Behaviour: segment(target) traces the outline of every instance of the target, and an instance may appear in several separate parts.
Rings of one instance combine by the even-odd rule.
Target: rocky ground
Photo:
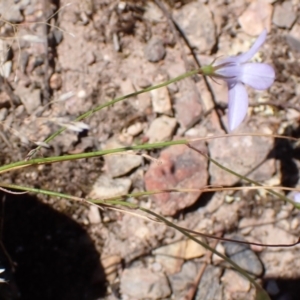
[[[247,118],[237,132],[287,135],[299,138],[300,107],[299,103],[300,14],[298,0],[277,1],[267,0],[210,0],[204,1],[173,0],[137,1],[103,0],[44,1],[30,0],[1,0],[0,5],[0,83],[1,164],[24,159],[30,151],[62,125],[69,128],[39,152],[38,156],[52,156],[115,148],[148,142],[156,142],[184,138],[211,137],[227,133],[227,87],[222,83],[195,76],[151,92],[132,97],[100,111],[87,118],[81,130],[72,121],[81,114],[112,99],[170,79],[223,56],[233,55],[246,51],[265,27],[268,32],[268,39],[254,59],[272,64],[276,71],[276,81],[269,90],[260,92],[249,89],[250,106]],[[215,299],[255,299],[255,292],[248,282],[219,258],[171,228],[134,215],[49,197],[19,196],[3,193],[1,206],[3,246],[7,252],[2,259],[10,284],[2,286],[2,299],[186,299],[208,300]],[[127,193],[155,189],[182,188],[198,189],[208,185],[233,187],[243,185],[236,177],[220,169],[187,146],[171,146],[160,151],[155,150],[132,155],[115,155],[30,168],[3,175],[2,181],[66,193],[80,197],[106,198]],[[128,200],[154,210],[180,226],[213,235],[266,244],[293,244],[300,235],[298,210],[261,190],[244,190],[239,192],[223,191],[216,193],[168,193]],[[297,143],[274,138],[248,135],[193,142],[195,147],[238,173],[267,185],[297,187],[299,179],[299,149]],[[299,299],[300,257],[299,246],[271,248],[210,240],[210,245],[243,267],[263,285],[272,299]]]

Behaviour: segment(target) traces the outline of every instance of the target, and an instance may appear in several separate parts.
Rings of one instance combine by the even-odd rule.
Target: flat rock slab
[[[177,123],[175,118],[171,118],[166,116],[162,116],[153,120],[153,122],[151,123],[146,135],[149,139],[149,143],[159,142],[164,141],[170,140],[171,139]]]
[[[199,285],[195,299],[198,300],[212,300],[210,299],[219,300],[223,300],[222,294],[222,290],[223,288],[220,282],[220,278],[222,273],[223,272],[221,268],[210,265],[208,265],[205,269]]]
[[[104,157],[106,165],[107,170],[110,176],[114,177],[118,177],[124,175],[128,173],[139,166],[142,162],[142,157],[137,155],[134,155],[134,153],[130,153],[132,154],[123,154],[109,155]],[[108,149],[121,148],[125,146],[113,139],[107,142],[104,149]]]
[[[177,145],[169,147],[161,152],[159,159],[160,163],[154,162],[151,164],[145,176],[145,184],[147,190],[160,190],[181,188],[190,189],[200,189],[207,184],[208,177],[207,166],[207,160],[200,154],[184,145]],[[162,214],[171,216],[176,214],[179,211],[194,204],[201,194],[200,190],[199,191],[182,193],[167,193],[157,194],[152,196],[156,206],[160,210]],[[206,153],[207,151],[205,144],[202,142],[198,142],[193,144],[194,147]]]
[[[131,179],[127,178],[116,178],[114,179],[106,175],[101,175],[97,180],[93,186],[92,190],[88,196],[94,199],[107,199],[109,198],[127,194],[132,184]]]
[[[155,273],[148,269],[144,268],[125,269],[121,277],[121,291],[122,295],[133,297],[135,299],[159,299],[167,297],[171,294],[171,290],[166,277],[163,273],[155,272]]]
[[[23,87],[19,85],[16,89],[16,93],[20,98],[26,110],[29,115],[33,113],[41,104],[41,91],[38,89],[32,89],[24,87]]]
[[[281,4],[276,4],[273,16],[273,20],[272,20],[275,25],[282,28],[291,28],[291,27],[296,20],[297,16],[295,10],[291,1],[285,1]]]
[[[193,85],[188,79],[179,84],[180,88],[182,87],[182,93],[176,95],[175,99],[175,103],[174,107],[177,120],[183,129],[190,128],[200,118],[202,111],[202,107],[200,102],[202,98],[201,97],[197,90],[195,90]],[[182,86],[184,82],[185,86]]]
[[[209,151],[212,158],[225,167],[241,175],[246,175],[250,178],[258,181],[262,181],[271,178],[275,171],[275,163],[274,159],[266,159],[273,147],[273,139],[264,137],[254,136],[244,136],[230,137],[226,137],[213,139],[209,141]],[[239,179],[238,177],[220,168],[213,163],[211,163],[209,169],[211,177],[211,185],[223,185],[230,186],[236,183]]]
[[[242,268],[248,272],[256,276],[261,276],[263,272],[263,266],[261,262],[255,253],[250,249],[249,245],[245,244],[229,242],[226,242],[222,245],[224,245],[225,251],[227,255],[233,261]],[[231,238],[234,239],[242,241],[246,241],[241,237],[235,236]]]
[[[288,247],[283,250],[281,249],[278,251],[270,248],[260,254],[260,257],[264,264],[265,268],[265,275],[264,273],[265,278],[277,278],[280,276],[281,279],[288,279],[295,278],[293,279],[299,278],[300,274],[299,246],[299,245],[292,248]],[[280,243],[280,240],[277,241]]]
[[[170,276],[169,277],[170,282],[175,299],[183,299],[191,285],[193,284],[197,275],[198,270],[198,266],[194,262],[190,261],[187,261],[183,266],[180,272]]]

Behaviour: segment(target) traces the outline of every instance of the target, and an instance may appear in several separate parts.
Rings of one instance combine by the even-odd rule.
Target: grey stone
[[[173,16],[186,36],[192,46],[197,47],[201,53],[208,52],[213,48],[216,42],[216,32],[214,23],[211,12],[207,6],[199,1],[195,2],[192,2],[185,5]]]
[[[56,137],[55,148],[57,152],[58,153],[60,154],[65,153],[69,151],[73,148],[74,144],[78,141],[78,134],[75,132],[71,131],[67,131],[62,134]],[[32,134],[34,133],[34,129],[32,129]]]
[[[32,114],[41,104],[41,91],[38,89],[34,89],[28,88],[18,85],[15,91],[15,92],[20,98],[28,114]]]
[[[300,52],[300,24],[297,23],[293,25],[292,29],[291,29],[286,37],[287,42],[291,48],[291,49],[295,51]]]
[[[149,139],[150,143],[163,141],[170,140],[175,129],[177,123],[175,118],[171,118],[166,116],[161,116],[153,121],[150,125],[150,126],[146,134],[146,135]]]
[[[62,42],[63,38],[63,34],[61,30],[55,29],[53,31],[53,37],[55,41],[56,45],[58,45]]]
[[[153,2],[153,4],[151,1],[147,1],[145,7],[145,12],[143,16],[144,19],[150,22],[158,23],[164,21],[164,15],[160,8]]]
[[[192,83],[186,80],[179,84],[181,93],[177,94],[175,98],[175,106],[174,104],[175,109],[176,119],[183,129],[187,129],[191,127],[200,119],[202,112],[202,107],[200,102],[201,100],[201,94],[196,91]]]
[[[241,252],[239,252],[231,256],[230,255],[230,259],[240,266],[242,268],[248,272],[258,277],[262,275],[263,271],[263,266],[261,262],[254,252],[250,249],[248,249]]]
[[[226,254],[229,256],[231,256],[239,252],[245,251],[245,250],[249,249],[249,245],[240,243],[228,242],[224,242],[226,243],[223,243],[225,250]],[[232,236],[231,239],[233,239],[241,241],[246,241],[242,238],[237,236]]]
[[[193,284],[197,275],[197,271],[198,271],[197,265],[193,262],[191,261],[187,261],[182,267],[181,271],[177,273],[170,276],[169,277],[170,282],[172,289],[172,291],[176,299],[181,299],[182,294],[186,292],[189,287],[189,286]]]
[[[221,268],[210,265],[208,265],[205,270],[200,282],[195,299],[196,300],[212,300],[210,299],[219,300],[223,300],[222,293],[222,286],[220,283],[220,278],[222,273],[222,269]]]
[[[113,177],[118,177],[126,174],[139,166],[142,162],[142,157],[134,154],[135,153],[132,153],[128,154],[118,154],[105,156],[105,161],[107,170],[109,174]],[[105,149],[121,148],[125,146],[121,144],[117,141],[113,139],[110,139],[106,144]]]
[[[25,71],[26,73],[26,69],[29,61],[29,55],[28,51],[24,50],[22,50],[20,54],[20,69],[24,75]]]
[[[20,7],[19,4],[17,4],[13,3],[13,0],[4,0],[0,2],[0,14],[2,19],[9,22],[14,23],[19,23],[23,21],[25,19],[24,18],[20,11]]]
[[[167,297],[171,294],[171,290],[168,283],[167,279],[163,273],[156,272],[155,273],[148,269],[144,268],[125,269],[121,277],[121,291],[122,295],[126,295],[132,297],[136,299],[159,299]]]
[[[130,188],[132,183],[130,179],[128,178],[119,178],[113,179],[106,175],[101,175],[97,180],[94,185],[90,194],[91,199],[92,198],[99,199],[106,199],[108,198],[117,196],[127,194]]]
[[[256,276],[261,276],[263,272],[264,269],[262,264],[260,260],[254,252],[250,249],[249,245],[245,244],[229,242],[225,242],[224,245],[227,256],[234,262],[242,268],[248,272]],[[241,237],[231,237],[234,239],[243,241],[244,239]]]
[[[291,48],[291,49],[295,51],[300,52],[300,40],[297,39],[290,35],[287,35],[286,38],[286,40],[288,44]]]
[[[275,25],[282,28],[291,28],[291,27],[296,20],[297,15],[296,14],[294,8],[293,10],[293,5],[291,1],[285,1],[281,4],[275,6],[274,14],[273,16],[273,20],[272,20]]]
[[[148,61],[153,62],[157,62],[161,60],[165,57],[166,53],[165,47],[163,43],[159,38],[155,37],[153,37],[153,38],[149,40],[146,47],[145,48],[145,55]]]

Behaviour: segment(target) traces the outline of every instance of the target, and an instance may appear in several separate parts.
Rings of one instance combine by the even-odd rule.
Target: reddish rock
[[[195,189],[199,189],[203,187],[207,184],[208,177],[207,166],[207,160],[200,154],[184,145],[179,145],[175,146],[172,146],[162,151],[159,160],[162,163],[153,162],[145,175],[145,183],[147,190],[160,190],[176,188]],[[201,194],[201,191],[194,191],[196,192],[176,193],[165,193],[153,195],[152,198],[162,214],[170,216],[174,215],[179,211],[194,204]],[[198,149],[206,153],[207,151],[205,144],[202,142],[192,143]]]

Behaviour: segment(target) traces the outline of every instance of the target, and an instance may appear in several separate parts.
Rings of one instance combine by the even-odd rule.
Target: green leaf
[[[261,289],[257,289],[256,298],[256,300],[271,300],[271,299],[268,294],[264,289],[260,288]]]

